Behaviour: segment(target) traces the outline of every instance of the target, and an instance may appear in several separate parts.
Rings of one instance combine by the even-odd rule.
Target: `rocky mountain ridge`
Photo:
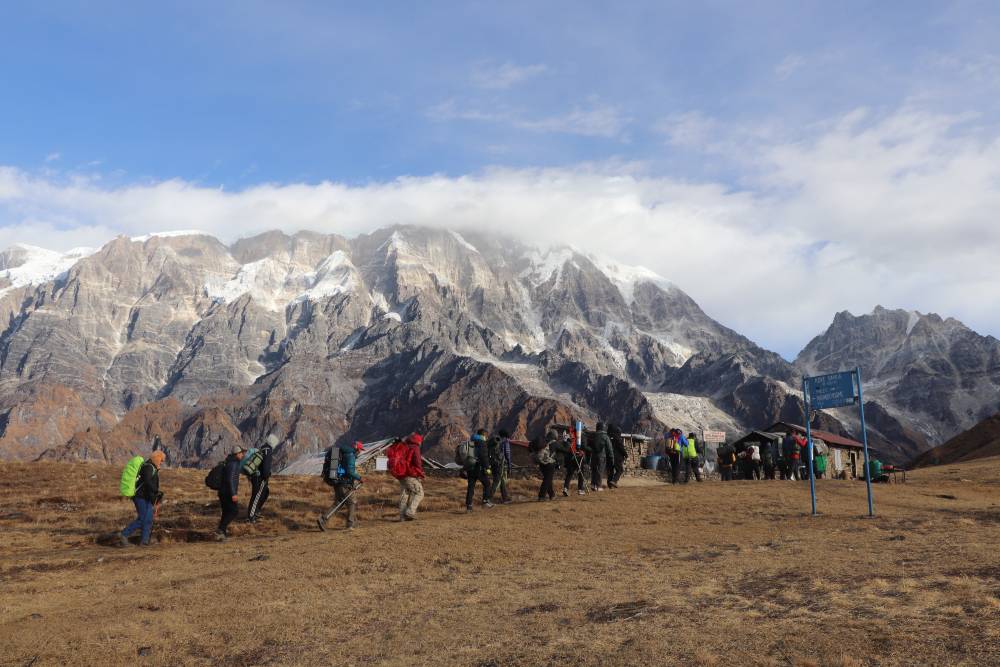
[[[836,340],[860,347],[868,338],[851,339],[835,324],[792,364],[711,319],[681,289],[646,269],[626,266],[568,247],[540,250],[500,236],[395,225],[351,240],[337,235],[269,232],[226,245],[197,231],[115,239],[96,251],[75,251],[77,256],[22,249],[0,255],[0,459],[68,458],[118,460],[158,439],[173,464],[200,465],[212,462],[236,442],[251,443],[270,431],[282,437],[280,462],[292,461],[345,438],[373,439],[414,429],[426,433],[429,450],[445,459],[450,445],[477,427],[504,428],[533,437],[550,420],[609,418],[637,431],[658,432],[674,419],[691,419],[685,428],[738,428],[802,414],[796,388],[803,372],[838,364]],[[913,423],[905,388],[874,392],[873,414],[883,413],[875,438],[912,437],[903,448],[940,436]],[[814,418],[826,428],[851,433],[850,416],[822,413]],[[887,371],[875,379],[890,388],[893,375]],[[916,323],[909,333],[932,325]]]

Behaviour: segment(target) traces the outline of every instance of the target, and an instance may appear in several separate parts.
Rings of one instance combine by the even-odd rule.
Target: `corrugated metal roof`
[[[811,433],[813,437],[823,440],[828,445],[850,448],[863,449],[864,445],[852,439],[819,429],[811,429]],[[806,428],[798,425],[785,422],[777,422],[766,430],[773,431],[783,428],[788,429],[806,435]]]

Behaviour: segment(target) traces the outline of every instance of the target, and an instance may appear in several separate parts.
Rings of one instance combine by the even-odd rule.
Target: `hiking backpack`
[[[218,463],[210,470],[205,479],[205,485],[209,488],[216,491],[220,491],[222,488],[225,475],[225,469],[226,463],[224,459]]]
[[[340,463],[340,452],[339,448],[335,446],[330,446],[325,453],[322,471],[322,476],[323,480],[327,485],[332,486],[336,485],[338,478],[338,471]]]
[[[137,487],[138,474],[145,460],[142,456],[135,456],[128,461],[122,472],[119,488],[120,495],[127,498],[132,498],[136,495]]]
[[[242,460],[241,469],[242,473],[251,476],[258,474],[261,465],[265,457],[264,452],[260,449],[250,448]]]
[[[406,445],[398,442],[389,447],[387,451],[388,463],[388,471],[392,476],[398,480],[404,479],[407,475],[408,471]]]
[[[477,463],[477,459],[475,451],[475,443],[469,440],[458,445],[455,454],[455,463],[461,466],[465,469],[473,469]]]

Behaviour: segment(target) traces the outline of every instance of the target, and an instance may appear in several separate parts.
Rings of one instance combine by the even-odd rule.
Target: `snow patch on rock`
[[[16,244],[0,254],[0,280],[10,283],[0,290],[0,295],[16,288],[42,284],[62,277],[80,260],[97,252],[94,248],[81,247],[62,253],[27,244]]]
[[[462,235],[455,231],[451,231],[450,234],[460,245],[474,253],[479,253],[478,249],[462,237]]]
[[[188,236],[205,236],[212,237],[212,234],[199,230],[177,230],[173,231],[169,231],[157,232],[139,236],[132,237],[130,241],[143,243],[153,238],[170,238]]]
[[[626,302],[631,305],[634,301],[634,291],[637,284],[645,282],[650,282],[666,290],[675,287],[672,283],[653,271],[642,266],[629,266],[621,264],[604,256],[591,253],[585,255],[619,290]]]

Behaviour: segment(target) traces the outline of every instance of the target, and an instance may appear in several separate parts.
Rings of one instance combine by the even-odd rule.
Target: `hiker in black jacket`
[[[237,446],[226,459],[222,484],[218,492],[221,512],[221,519],[215,537],[217,541],[225,541],[228,536],[228,525],[239,515],[238,496],[239,479],[241,472],[241,462],[245,454],[244,447]]]
[[[257,522],[261,510],[269,495],[269,479],[272,467],[273,450],[279,443],[278,436],[270,434],[258,451],[264,456],[256,473],[250,476],[251,486],[251,496],[248,508],[248,516],[247,521],[252,524]]]
[[[608,462],[608,482],[607,484],[609,488],[618,488],[618,482],[623,474],[624,470],[624,462],[627,457],[627,452],[621,430],[616,424],[610,423],[607,428],[607,433],[612,445],[611,451],[612,455]]]
[[[557,454],[562,456],[562,464],[565,469],[565,478],[562,493],[563,496],[569,496],[571,482],[575,475],[577,481],[577,491],[579,495],[584,495],[584,476],[582,471],[583,461],[582,452],[577,452],[569,434],[564,432],[555,443],[554,449]]]
[[[156,509],[162,498],[159,488],[158,470],[165,458],[164,451],[158,450],[153,452],[140,468],[137,477],[135,494],[132,499],[138,516],[120,534],[120,546],[125,547],[130,545],[128,538],[136,530],[141,528],[141,545],[149,547],[152,526]]]
[[[481,484],[483,489],[483,506],[490,509],[494,506],[491,501],[493,492],[489,454],[486,440],[487,432],[483,429],[479,429],[470,439],[474,443],[475,459],[475,464],[466,469],[467,477],[466,512],[473,512],[473,500],[477,482]]]

